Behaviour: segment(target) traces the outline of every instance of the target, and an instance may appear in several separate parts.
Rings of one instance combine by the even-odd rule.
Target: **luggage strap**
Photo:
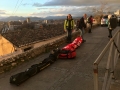
[[[75,50],[72,51],[69,51],[69,53],[66,53],[66,56],[63,56],[68,58],[68,55],[70,53],[71,56],[72,57],[72,52],[75,52]],[[62,56],[60,55],[60,56]],[[65,54],[65,53],[64,53]]]

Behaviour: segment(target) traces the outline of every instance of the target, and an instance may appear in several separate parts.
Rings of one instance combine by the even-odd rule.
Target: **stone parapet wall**
[[[42,54],[45,53],[49,52],[49,51],[54,49],[60,46],[65,43],[66,43],[66,35],[62,35],[64,36],[56,40],[53,39],[51,42],[41,45],[40,47],[34,48],[25,52],[15,55],[6,59],[4,59],[1,61],[0,62],[0,73],[3,73],[12,69],[12,68],[16,68],[15,67],[22,64],[23,63],[33,59]],[[80,36],[80,32],[79,31],[75,31],[73,34],[72,39],[74,40],[79,34]]]

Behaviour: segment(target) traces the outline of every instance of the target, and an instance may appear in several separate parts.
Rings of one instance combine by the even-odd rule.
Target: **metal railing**
[[[94,90],[99,90],[103,89],[101,90],[108,90],[110,89],[110,85],[111,81],[114,77],[114,73],[115,67],[120,56],[120,30],[118,30],[113,37],[113,39],[112,37],[106,46],[95,61],[93,65],[93,70],[94,74],[93,72],[94,78]],[[107,59],[108,57],[105,68],[105,72],[104,79],[102,84],[101,89],[100,89],[99,82],[99,76],[97,76],[101,73],[98,73],[99,69],[99,63],[100,65],[101,61],[105,60],[104,59],[103,60],[104,56],[107,52],[108,54],[108,55]]]

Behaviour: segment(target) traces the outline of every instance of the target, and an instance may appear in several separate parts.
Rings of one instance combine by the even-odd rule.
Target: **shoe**
[[[87,33],[91,33],[93,32],[89,32]]]
[[[88,33],[92,33],[90,28],[88,32]]]
[[[86,42],[86,40],[83,40],[82,43]]]
[[[112,36],[108,36],[108,38],[112,38]]]
[[[65,43],[72,43],[72,41],[68,41]]]

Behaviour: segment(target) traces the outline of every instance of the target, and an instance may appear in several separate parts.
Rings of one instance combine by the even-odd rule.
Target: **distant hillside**
[[[22,17],[15,16],[11,16],[9,17],[0,19],[0,21],[15,21],[22,20],[22,21],[27,19],[28,17],[24,17],[20,16]],[[34,21],[39,20],[43,19],[42,18],[36,17],[29,17],[29,18]]]
[[[45,18],[37,17],[29,17],[31,19],[31,21],[45,20],[45,19],[49,20],[50,19],[65,19],[67,17],[65,16],[49,16]],[[22,21],[27,19],[28,17],[23,17],[21,16],[22,17],[16,16],[9,16],[11,17],[4,18],[0,18],[0,21],[15,21],[22,20]]]
[[[43,19],[56,19],[54,20],[61,19],[66,19],[66,16],[49,16]]]

